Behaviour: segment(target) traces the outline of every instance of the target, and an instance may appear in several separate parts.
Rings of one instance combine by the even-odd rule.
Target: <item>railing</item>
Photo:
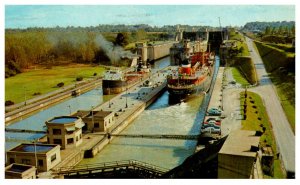
[[[48,132],[44,131],[33,130],[21,129],[7,128],[5,128],[5,131],[8,132],[17,132],[32,133],[36,133],[45,134]]]
[[[155,173],[159,175],[161,175],[169,171],[169,169],[168,169],[147,163],[135,160],[125,160],[121,161],[117,161],[102,163],[91,164],[83,165],[72,166],[66,167],[58,168],[54,173],[61,175],[77,174],[81,172],[83,173],[86,172],[92,173],[93,172],[97,172],[97,173],[110,170],[114,170],[122,168],[136,168],[146,170],[150,172]]]
[[[194,84],[188,85],[169,85],[168,83],[168,87],[171,88],[176,89],[189,88],[195,87],[195,85]]]
[[[153,134],[149,135],[143,134],[115,134],[106,133],[96,134],[98,135],[103,135],[109,137],[120,137],[135,138],[139,138],[156,139],[167,139],[184,140],[198,140],[200,136],[201,135],[171,135]]]

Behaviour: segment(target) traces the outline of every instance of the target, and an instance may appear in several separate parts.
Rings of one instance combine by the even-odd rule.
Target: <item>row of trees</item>
[[[265,29],[264,34],[267,35],[274,35],[289,36],[295,36],[295,25],[294,25],[290,27],[286,26],[285,27],[281,26],[277,27],[279,28],[267,26]]]
[[[260,32],[264,32],[266,29],[268,27],[274,29],[272,28],[278,29],[279,27],[286,28],[284,27],[293,28],[291,27],[295,26],[295,21],[285,21],[267,22],[261,22],[255,21],[257,22],[250,22],[246,23],[242,29],[242,30],[247,31],[255,32],[259,31]]]
[[[143,30],[147,32],[166,32],[171,33],[176,32],[178,27],[183,28],[187,31],[198,30],[203,31],[207,29],[212,29],[215,27],[207,26],[200,26],[194,25],[196,26],[186,25],[179,25],[181,24],[175,25],[165,25],[161,27],[155,26],[153,26],[146,24],[129,25],[121,24],[115,25],[105,24],[101,24],[97,26],[82,27],[78,26],[78,27],[71,26],[65,27],[59,27],[59,26],[52,28],[47,28],[33,27],[25,29],[25,31],[71,31],[71,32],[75,31],[79,31],[100,32],[136,32],[140,30]],[[8,29],[11,30],[20,30],[18,29]]]

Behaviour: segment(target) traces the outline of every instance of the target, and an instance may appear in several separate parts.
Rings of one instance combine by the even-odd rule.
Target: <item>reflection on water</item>
[[[91,106],[95,106],[103,102],[102,92],[102,88],[98,88],[90,91],[77,97],[72,98],[41,111],[22,120],[20,120],[6,127],[9,128],[25,129],[34,130],[39,130],[41,131],[46,130],[45,125],[45,121],[50,119],[56,116],[62,116],[69,115],[71,109],[71,113],[81,109],[86,110],[91,108]],[[18,139],[31,141],[42,136],[41,134],[37,134],[25,133],[27,134],[19,133],[14,133],[6,132],[5,137],[9,139]],[[19,143],[15,142],[6,141],[5,146],[6,150],[7,150]]]
[[[91,109],[92,106],[96,107],[95,106],[105,102],[114,97],[116,95],[107,95],[103,96],[102,87],[95,89],[90,91],[79,96],[70,98],[65,101],[61,102],[39,111],[32,114],[23,118],[15,120],[11,125],[7,126],[7,128],[27,129],[32,130],[46,130],[45,125],[45,121],[57,116],[63,116],[68,115],[72,112],[76,112],[78,110],[86,110]],[[21,133],[17,133],[5,132],[5,136],[8,140],[5,143],[5,150],[8,150],[16,145],[22,143],[15,140],[19,139],[23,142],[27,140],[30,142],[42,136],[41,134]],[[156,62],[152,67],[154,71],[157,69],[162,68],[168,66],[170,62],[168,56]],[[12,141],[10,140],[15,139]]]
[[[168,103],[169,99],[169,95],[167,91],[153,104],[148,108],[121,133],[124,134],[187,134],[199,134],[202,120],[203,121],[212,91],[212,87],[208,94],[199,96],[182,103],[170,106]],[[78,164],[89,164],[132,159],[138,160],[171,169],[179,165],[189,156],[195,151],[196,141],[172,140],[160,139],[128,138],[116,138],[109,143],[102,151],[93,158],[89,159],[85,159]],[[216,59],[215,72],[213,78],[213,85],[217,76],[217,70],[219,66],[219,59],[217,56]]]
[[[97,155],[91,159],[85,159],[79,164],[88,164],[122,160],[134,159],[146,162],[163,167],[172,168],[183,162],[185,158],[193,153],[196,145],[196,141],[175,140],[165,139],[154,139],[132,138],[116,138]],[[198,110],[204,96],[200,96],[186,103],[183,103],[170,106],[168,104],[168,92],[165,92],[158,100],[147,109],[122,132],[122,134],[179,134],[183,135],[192,134],[198,134],[200,129],[200,123],[197,117]]]

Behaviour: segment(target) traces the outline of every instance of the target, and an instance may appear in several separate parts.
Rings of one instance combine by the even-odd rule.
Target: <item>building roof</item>
[[[72,123],[81,118],[69,116],[62,116],[60,117],[56,117],[48,121],[48,123],[53,123],[58,124],[62,123],[60,124]]]
[[[78,117],[76,116],[83,118],[89,115],[90,111],[78,110],[77,112],[71,115],[72,116]]]
[[[96,117],[100,117],[104,118],[105,117],[112,113],[112,111],[93,111],[93,116]],[[92,112],[87,116],[91,118],[92,116]]]
[[[10,150],[8,151],[11,152],[34,152],[36,151],[38,153],[45,153],[51,150],[57,146],[58,145],[48,144],[23,144],[25,143],[21,144]]]
[[[13,164],[10,165],[6,167],[5,171],[7,172],[22,173],[30,169],[35,169],[35,167],[30,165],[18,164],[13,163]]]
[[[219,154],[223,154],[234,155],[244,156],[255,157],[257,152],[251,151],[251,146],[255,146],[258,147],[260,138],[259,136],[255,136],[256,131],[241,130],[237,130],[231,132],[219,152]]]

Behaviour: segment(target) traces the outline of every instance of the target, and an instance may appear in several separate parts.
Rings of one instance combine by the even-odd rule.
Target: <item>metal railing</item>
[[[92,173],[92,172],[96,172],[98,173],[105,170],[107,171],[110,170],[114,170],[122,168],[134,168],[146,170],[161,175],[169,171],[169,169],[168,169],[154,165],[136,160],[124,160],[120,161],[117,161],[101,163],[82,165],[63,167],[59,168],[54,171],[55,174],[64,175],[75,174],[87,172]]]
[[[184,140],[198,140],[200,136],[201,135],[185,135],[163,134],[114,134],[104,133],[100,133],[98,134],[96,133],[94,134],[101,135],[109,137],[119,137],[134,138],[138,138],[155,139],[167,139]]]

